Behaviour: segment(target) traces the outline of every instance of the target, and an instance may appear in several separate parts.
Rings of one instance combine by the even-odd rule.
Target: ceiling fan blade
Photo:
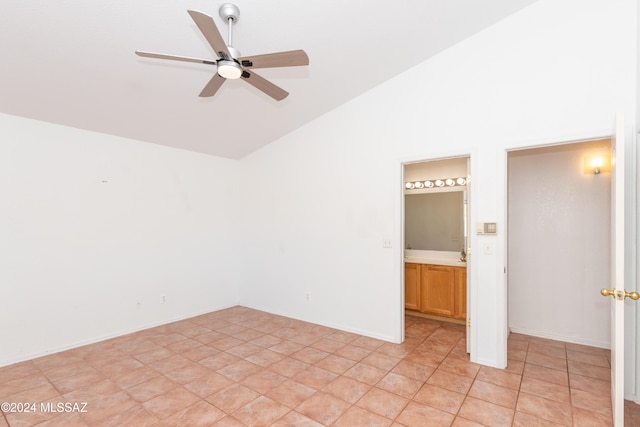
[[[216,73],[207,84],[203,89],[199,95],[201,97],[210,97],[214,95],[218,90],[222,84],[226,80],[220,76]]]
[[[218,56],[224,59],[229,59],[231,56],[225,43],[211,16],[205,14],[201,12],[192,10],[187,11]]]
[[[287,97],[290,94],[274,84],[254,73],[244,70],[242,74],[242,79],[250,84],[256,88],[262,91],[276,100],[279,101]]]
[[[212,65],[216,65],[215,61],[208,60],[196,58],[172,55],[167,54],[155,53],[151,52],[139,51],[136,50],[135,52],[138,56],[152,58],[164,59],[181,61],[199,63],[207,64]]]
[[[309,65],[309,59],[304,50],[291,50],[293,51],[288,51],[259,55],[238,58],[242,66],[246,68],[260,68],[283,67]]]

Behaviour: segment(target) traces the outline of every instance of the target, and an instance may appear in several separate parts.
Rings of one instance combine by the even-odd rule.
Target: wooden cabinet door
[[[427,265],[423,265],[421,269],[421,311],[438,315],[452,317],[454,314],[454,295],[455,267],[447,266]]]
[[[420,264],[405,263],[405,308],[412,310],[420,310]]]
[[[466,292],[467,286],[466,273],[466,267],[456,267],[455,276],[455,296],[454,317],[460,319],[466,319]]]

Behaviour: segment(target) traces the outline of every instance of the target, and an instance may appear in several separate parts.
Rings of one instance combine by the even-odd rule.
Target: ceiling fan
[[[201,97],[210,97],[214,95],[226,79],[242,79],[276,100],[280,101],[288,96],[288,92],[256,74],[252,69],[261,68],[283,67],[309,65],[308,55],[302,50],[294,50],[253,56],[241,57],[239,51],[232,47],[232,36],[233,24],[237,22],[239,17],[239,10],[237,6],[226,3],[219,8],[219,16],[229,24],[228,35],[228,44],[225,43],[211,16],[198,11],[188,10],[189,14],[217,55],[217,59],[211,60],[142,51],[135,50],[136,55],[144,57],[191,62],[217,66],[216,73],[206,85],[199,95]]]

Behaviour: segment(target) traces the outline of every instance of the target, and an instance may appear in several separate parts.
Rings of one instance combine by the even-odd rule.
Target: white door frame
[[[404,235],[405,208],[404,203],[404,168],[405,164],[428,162],[458,158],[468,158],[467,172],[473,181],[474,162],[476,155],[475,150],[469,150],[419,156],[415,156],[399,159],[397,163],[397,183],[396,187],[397,197],[396,220],[395,242],[396,254],[395,254],[399,283],[396,288],[398,297],[395,305],[398,311],[397,317],[399,320],[397,334],[400,343],[405,341],[404,290],[404,250],[405,246]],[[471,319],[475,312],[476,303],[475,290],[472,271],[474,264],[470,257],[467,266],[467,299],[469,303],[467,307],[467,319]],[[467,328],[467,339],[469,343],[468,349],[470,354],[470,360],[473,361],[476,348],[474,337],[478,335],[475,330],[476,326],[473,322]],[[473,225],[476,215],[474,207],[475,194],[471,195],[473,186],[470,185],[467,210],[468,214],[468,223]],[[467,248],[475,248],[475,238],[469,227],[467,238]]]
[[[605,288],[611,288],[623,293],[622,299],[614,298],[610,302],[611,308],[611,396],[614,427],[623,427],[624,423],[624,341],[625,335],[624,330],[625,286],[625,251],[626,247],[625,240],[625,169],[625,135],[624,114],[620,112],[616,115],[614,136],[612,138],[612,192],[611,197],[612,225],[611,229],[612,235],[611,242],[612,260],[611,283]]]

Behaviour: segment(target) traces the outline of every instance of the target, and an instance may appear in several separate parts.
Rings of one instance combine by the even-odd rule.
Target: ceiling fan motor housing
[[[232,58],[239,58],[241,55],[240,51],[231,46],[227,46],[227,48]]]

